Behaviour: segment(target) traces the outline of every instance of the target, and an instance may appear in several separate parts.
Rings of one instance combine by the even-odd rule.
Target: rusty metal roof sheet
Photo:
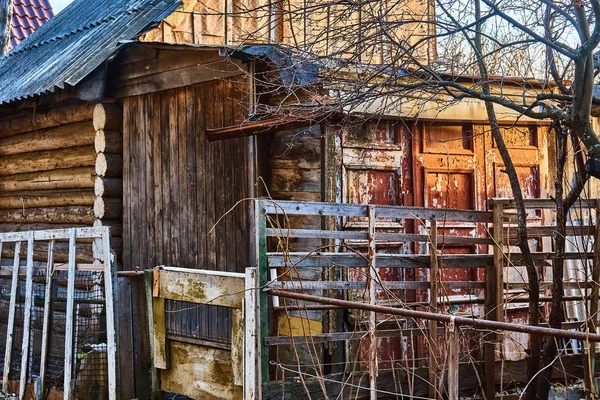
[[[48,0],[13,0],[13,13],[11,27],[10,48],[12,49],[29,36],[46,22],[50,20],[54,16],[52,8]]]
[[[121,41],[133,39],[171,14],[181,4],[178,0],[96,0],[77,0],[38,29],[13,50],[0,59],[0,104],[6,103],[54,91],[57,87],[62,89],[67,85],[74,86],[116,52],[122,45]]]

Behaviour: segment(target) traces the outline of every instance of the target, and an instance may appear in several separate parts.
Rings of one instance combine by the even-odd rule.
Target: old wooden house
[[[118,390],[121,399],[151,398],[156,345],[150,337],[144,271],[162,265],[242,274],[257,263],[256,212],[251,199],[259,197],[292,201],[472,210],[483,219],[440,222],[440,231],[472,239],[449,241],[447,254],[488,254],[485,224],[489,198],[511,197],[503,165],[488,131],[483,104],[469,100],[442,111],[416,112],[413,107],[376,112],[365,105],[360,118],[344,115],[323,117],[321,112],[300,112],[302,103],[281,107],[281,94],[264,88],[266,81],[285,87],[311,84],[310,65],[297,61],[299,56],[270,39],[268,29],[251,44],[241,45],[247,31],[261,32],[255,21],[238,18],[227,9],[239,7],[242,2],[174,0],[77,0],[0,60],[0,232],[8,232],[77,227],[110,227],[112,253],[116,256],[120,276],[116,290]],[[242,399],[242,386],[226,377],[234,375],[230,352],[236,313],[215,305],[199,308],[185,301],[168,301],[165,332],[173,365],[183,367],[160,372],[164,390],[202,399]],[[504,132],[528,198],[547,198],[552,190],[554,154],[545,124],[503,113]],[[311,251],[323,247],[325,236],[302,236],[301,232],[324,229],[346,231],[357,249],[367,249],[365,215],[289,215],[289,224],[299,236],[286,241],[287,252]],[[314,307],[305,319],[298,312],[283,312],[279,304],[271,321],[276,335],[306,335],[307,325],[312,335],[326,334],[348,323],[350,316]],[[313,353],[309,346],[293,348],[288,340],[270,353],[271,359],[285,366],[313,356],[327,365],[321,373],[338,374],[347,354],[362,354],[360,350],[324,345]],[[464,305],[483,288],[484,268],[455,268],[444,270],[444,281],[457,283],[448,299]],[[423,276],[408,270],[382,267],[383,280],[414,283],[396,286],[406,291],[405,302],[423,302]],[[420,222],[391,218],[377,221],[377,229],[390,234],[424,234]],[[397,336],[380,339],[381,365],[390,364],[407,345]],[[78,262],[94,263],[106,257],[94,240],[78,246]],[[383,254],[408,254],[426,250],[403,241],[387,240],[379,251]],[[505,346],[505,360],[522,360],[527,339],[517,337]],[[322,272],[309,267],[295,277],[309,281],[323,280]],[[58,243],[53,254],[57,261],[67,262],[69,248]],[[523,302],[507,311],[513,321],[524,321]],[[287,377],[285,371],[271,367],[271,378],[282,383]],[[265,398],[283,396],[275,384],[266,386]],[[543,224],[551,221],[543,212],[531,211],[531,219]],[[521,94],[524,82],[507,82],[505,88]],[[42,246],[34,252],[34,259],[43,260],[48,249]],[[510,279],[520,280],[520,267],[513,268]],[[527,82],[532,93],[543,89],[534,82]],[[280,251],[275,240],[270,238],[273,251]],[[14,256],[10,249],[4,249],[3,256]],[[193,352],[199,345],[205,352]]]

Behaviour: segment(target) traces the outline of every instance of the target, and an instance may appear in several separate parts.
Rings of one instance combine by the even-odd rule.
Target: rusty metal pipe
[[[448,323],[452,320],[458,325],[471,326],[491,330],[500,330],[526,333],[530,334],[548,336],[561,338],[595,342],[600,342],[600,334],[565,330],[520,324],[516,324],[456,316],[384,306],[367,304],[359,302],[349,301],[310,295],[274,289],[270,289],[266,292],[271,295],[324,304],[332,305],[348,309],[357,309],[385,314],[439,321],[441,322]]]

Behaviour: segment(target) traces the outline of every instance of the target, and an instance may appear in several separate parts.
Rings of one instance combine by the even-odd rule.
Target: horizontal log
[[[13,117],[0,120],[0,137],[5,137],[25,132],[31,131],[87,120],[91,120],[93,115],[94,103],[79,103],[57,107],[45,112],[41,112],[34,110],[18,114]]]
[[[123,227],[122,221],[120,220],[109,220],[105,219],[103,220],[97,219],[93,224],[94,227],[101,227],[106,226],[110,227],[110,233],[111,237],[122,237]]]
[[[6,176],[0,176],[0,191],[6,192],[69,189],[87,189],[94,188],[95,178],[95,170],[93,165],[88,167],[61,169],[56,170]]]
[[[43,207],[66,206],[75,205],[73,206],[93,205],[96,198],[93,190],[89,189],[85,190],[47,191],[12,192],[8,195],[0,195],[0,209],[36,208]]]
[[[123,204],[122,199],[118,198],[108,198],[96,197],[94,204],[94,214],[96,218],[101,219],[115,220],[121,217],[123,209]]]
[[[49,171],[61,169],[90,166],[95,166],[97,154],[93,145],[88,146],[55,150],[51,150],[0,157],[0,175],[4,176],[9,175],[29,173],[40,171]]]
[[[10,155],[73,147],[87,146],[93,144],[96,133],[90,120],[77,123],[63,125],[51,128],[43,129],[4,138],[0,138],[0,155]]]
[[[83,224],[91,226],[96,219],[94,213],[93,206],[65,206],[63,207],[46,207],[23,209],[0,210],[0,223],[40,223]]]
[[[93,126],[95,130],[112,130],[121,131],[123,121],[122,108],[119,104],[113,103],[100,103],[95,106],[93,112]]]
[[[123,156],[116,154],[112,154],[98,153],[96,158],[95,165],[95,171],[97,176],[104,177],[114,178],[117,177],[122,177],[123,173]]]
[[[94,260],[92,252],[92,243],[78,243],[76,253],[76,263],[92,263]],[[54,258],[55,262],[67,263],[68,261],[69,248],[67,242],[56,242],[54,245]],[[34,261],[46,261],[48,256],[48,242],[37,242],[34,246],[33,257]],[[14,255],[14,248],[7,246],[3,246],[2,251],[2,258],[8,257],[12,259]],[[21,254],[21,258],[26,258],[26,251],[22,249]]]
[[[122,197],[123,193],[123,180],[118,178],[109,178],[97,177],[94,182],[94,189],[96,196],[105,198],[110,197]]]
[[[113,131],[97,130],[95,136],[95,140],[94,142],[96,151],[99,152],[115,154],[122,154],[123,150],[123,140],[121,132],[117,131]]]

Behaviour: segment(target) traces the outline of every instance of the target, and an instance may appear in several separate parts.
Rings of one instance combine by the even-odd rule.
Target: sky
[[[58,14],[63,9],[73,1],[74,0],[50,0],[50,2],[54,12],[54,14]]]

